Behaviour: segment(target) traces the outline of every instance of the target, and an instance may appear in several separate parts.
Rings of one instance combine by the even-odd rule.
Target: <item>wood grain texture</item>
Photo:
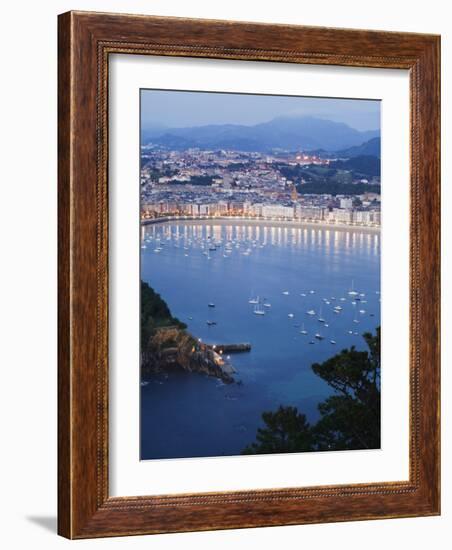
[[[59,16],[59,388],[59,534],[69,538],[77,538],[369,519],[438,514],[440,505],[439,460],[439,258],[440,180],[439,145],[439,36],[367,31],[110,14],[71,12]],[[143,497],[108,497],[108,89],[108,56],[113,53],[178,56],[408,69],[410,73],[411,129],[410,320],[410,480],[405,482],[183,495],[166,495]]]

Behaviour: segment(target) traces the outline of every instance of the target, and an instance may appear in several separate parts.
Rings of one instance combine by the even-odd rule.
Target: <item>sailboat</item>
[[[251,304],[259,304],[259,296],[253,297],[252,292],[249,300],[248,303]]]
[[[324,338],[319,332],[315,334],[315,338],[319,340],[323,340]]]
[[[265,311],[262,309],[261,309],[259,304],[256,304],[254,308],[254,314],[263,316],[264,314],[265,316]]]
[[[305,330],[304,323],[302,325],[302,329],[300,331],[301,334],[306,335],[308,334],[307,330]]]
[[[316,314],[315,310],[311,309],[312,310],[309,310],[305,313],[312,316],[314,316]]]
[[[358,296],[359,294],[358,292],[354,290],[354,281],[352,280],[351,290],[347,293],[351,296]]]
[[[325,323],[325,319],[323,319],[322,314],[322,307],[321,305],[318,319],[318,322],[323,323]]]

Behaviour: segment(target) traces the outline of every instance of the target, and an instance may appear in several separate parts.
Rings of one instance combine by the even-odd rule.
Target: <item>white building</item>
[[[353,211],[349,209],[343,209],[335,208],[328,214],[328,220],[334,223],[344,223],[348,224],[353,222]]]
[[[340,201],[340,208],[343,209],[351,209],[353,206],[353,199],[351,198],[341,198]]]
[[[249,211],[250,215],[255,216],[261,217],[263,214],[262,215],[263,209],[263,204],[259,203],[254,203],[256,204],[252,204]]]
[[[297,204],[295,210],[296,214],[296,218],[302,220],[321,220],[325,219],[325,208],[316,206],[304,206]]]
[[[275,218],[294,219],[294,207],[291,207],[279,205],[264,205],[262,208],[262,217]]]

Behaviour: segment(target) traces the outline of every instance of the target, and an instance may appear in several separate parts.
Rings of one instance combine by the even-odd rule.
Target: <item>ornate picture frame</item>
[[[58,532],[69,539],[126,535],[436,515],[440,513],[440,193],[440,37],[432,35],[204,20],[82,12],[69,12],[59,16],[58,107],[58,282],[59,304],[58,331],[58,443],[59,459],[58,482]],[[108,469],[109,459],[109,381],[108,248],[109,244],[108,117],[109,55],[128,54],[151,56],[171,56],[409,70],[410,86],[410,410],[409,481],[204,493],[109,497]]]

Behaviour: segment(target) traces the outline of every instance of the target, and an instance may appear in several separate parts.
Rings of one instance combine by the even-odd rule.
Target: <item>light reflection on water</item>
[[[361,333],[374,330],[380,323],[380,234],[376,232],[307,227],[269,226],[223,222],[184,222],[150,225],[142,227],[141,275],[167,302],[173,314],[186,323],[194,336],[210,343],[228,343],[251,342],[252,352],[233,355],[231,359],[243,385],[224,386],[216,380],[195,374],[173,373],[166,377],[153,377],[142,387],[141,418],[141,458],[159,458],[234,455],[253,441],[263,411],[276,409],[280,404],[296,406],[313,420],[317,417],[317,404],[330,394],[330,388],[311,371],[311,364],[324,360],[346,347],[364,348]],[[264,316],[254,315],[249,299],[257,296],[272,304]],[[348,292],[353,284],[355,290],[366,295],[354,305]],[[317,319],[320,313],[329,326],[325,327]],[[339,315],[333,312],[335,304],[343,308]],[[319,330],[324,340],[315,340],[314,335]],[[317,311],[315,317],[305,314],[310,309]],[[213,320],[218,324],[208,327],[206,320]],[[307,336],[299,333],[303,326],[309,332]],[[207,308],[209,302],[215,302],[215,308]]]

